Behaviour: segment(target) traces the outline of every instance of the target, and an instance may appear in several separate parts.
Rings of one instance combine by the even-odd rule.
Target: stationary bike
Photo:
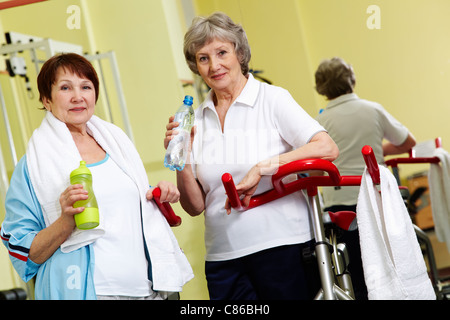
[[[361,176],[341,176],[336,166],[329,161],[320,159],[307,159],[292,162],[282,166],[278,170],[272,177],[273,189],[259,195],[252,197],[248,207],[244,207],[239,197],[231,174],[227,173],[223,174],[222,181],[232,208],[239,211],[244,211],[280,198],[300,190],[304,190],[307,196],[316,243],[315,248],[315,255],[317,260],[322,287],[315,298],[319,300],[354,300],[354,294],[350,275],[347,269],[349,261],[347,250],[344,244],[337,243],[335,233],[328,238],[325,237],[325,228],[322,214],[318,209],[316,198],[319,186],[356,186],[361,184]],[[374,184],[380,184],[380,177],[377,163],[371,146],[365,146],[361,151]],[[329,214],[331,221],[344,230],[349,230],[355,222],[356,212],[342,211]],[[311,176],[300,178],[288,183],[283,183],[283,177],[308,171],[322,171],[328,174],[323,176]]]

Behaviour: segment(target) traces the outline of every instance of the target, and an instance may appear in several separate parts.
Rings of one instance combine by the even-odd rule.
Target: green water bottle
[[[88,191],[88,199],[75,202],[73,206],[74,208],[83,207],[86,209],[78,214],[74,216],[77,228],[83,230],[93,229],[99,225],[99,214],[98,205],[93,191],[92,182],[92,176],[90,171],[87,167],[85,161],[80,161],[80,166],[76,169],[71,172],[70,177],[70,182],[72,185],[77,184],[81,184],[86,191]]]

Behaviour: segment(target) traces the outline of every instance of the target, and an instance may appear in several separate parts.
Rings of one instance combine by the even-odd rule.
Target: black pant
[[[350,263],[349,261],[348,271],[350,272],[356,300],[367,300],[368,298],[367,288],[365,282],[361,255],[361,251],[359,237],[359,230],[349,231],[345,231],[340,229],[337,235],[338,242],[345,243],[348,251]],[[337,212],[340,211],[351,211],[356,212],[356,205],[350,206],[337,205],[325,209],[325,211]]]
[[[208,284],[210,299],[215,300],[257,300],[262,299],[269,300],[311,300],[317,293],[320,287],[320,282],[316,260],[311,255],[314,249],[314,240],[303,244],[281,246],[261,251],[250,255],[235,259],[223,261],[206,261],[205,266],[205,272]]]

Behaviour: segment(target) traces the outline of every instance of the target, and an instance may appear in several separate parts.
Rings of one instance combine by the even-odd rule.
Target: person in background
[[[167,291],[181,291],[181,287],[192,277],[192,271],[188,262],[178,245],[167,223],[152,200],[152,190],[149,186],[146,172],[138,153],[131,141],[121,129],[93,115],[99,92],[99,82],[95,70],[89,61],[76,54],[68,53],[54,56],[44,63],[38,77],[38,89],[46,114],[39,128],[35,130],[28,144],[26,153],[15,168],[6,197],[6,215],[1,228],[1,237],[9,253],[14,268],[26,283],[36,276],[35,299],[164,299]],[[76,228],[74,216],[83,211],[84,207],[74,208],[74,203],[79,200],[86,200],[88,196],[82,185],[70,185],[69,177],[72,170],[77,169],[82,159],[86,162],[93,176],[93,187],[100,213],[100,225],[95,229],[82,231]],[[175,185],[161,180],[157,185],[161,190],[161,201],[175,202],[179,200],[179,192]]]
[[[408,152],[416,143],[415,139],[409,130],[383,108],[380,104],[359,98],[354,92],[356,81],[352,66],[339,57],[321,61],[315,74],[316,89],[319,94],[325,96],[329,102],[326,107],[315,119],[325,128],[336,143],[340,152],[339,156],[334,162],[342,175],[362,175],[365,167],[365,163],[361,154],[361,150],[364,145],[371,145],[378,163],[383,164],[385,156]],[[367,289],[365,285],[360,252],[358,230],[343,232],[341,240],[348,244],[350,259],[349,267],[352,277],[355,293],[357,299],[367,299]],[[340,211],[355,211],[359,192],[359,187],[323,187],[324,210],[333,212]]]
[[[292,161],[307,158],[336,159],[338,152],[336,145],[323,128],[301,108],[286,90],[256,80],[249,72],[250,50],[244,29],[222,13],[215,13],[207,17],[196,17],[185,35],[184,50],[187,64],[194,73],[201,76],[211,90],[204,101],[195,111],[195,126],[191,132],[192,140],[191,162],[181,171],[177,171],[177,185],[180,191],[180,202],[186,212],[195,217],[204,212],[206,256],[205,270],[210,299],[311,299],[308,281],[318,280],[315,267],[304,260],[313,250],[314,237],[306,201],[300,192],[243,212],[236,211],[229,206],[221,180],[222,173],[229,172],[238,183],[236,187],[246,206],[252,196],[271,189],[271,175],[282,165]],[[169,121],[164,142],[166,149],[175,132],[173,128],[178,125],[171,116]]]

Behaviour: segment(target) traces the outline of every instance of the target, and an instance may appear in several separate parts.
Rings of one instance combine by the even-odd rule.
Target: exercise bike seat
[[[357,229],[357,224],[356,213],[352,211],[342,211],[334,212],[328,211],[328,213],[332,223],[333,223],[340,228],[346,231],[353,231]]]

